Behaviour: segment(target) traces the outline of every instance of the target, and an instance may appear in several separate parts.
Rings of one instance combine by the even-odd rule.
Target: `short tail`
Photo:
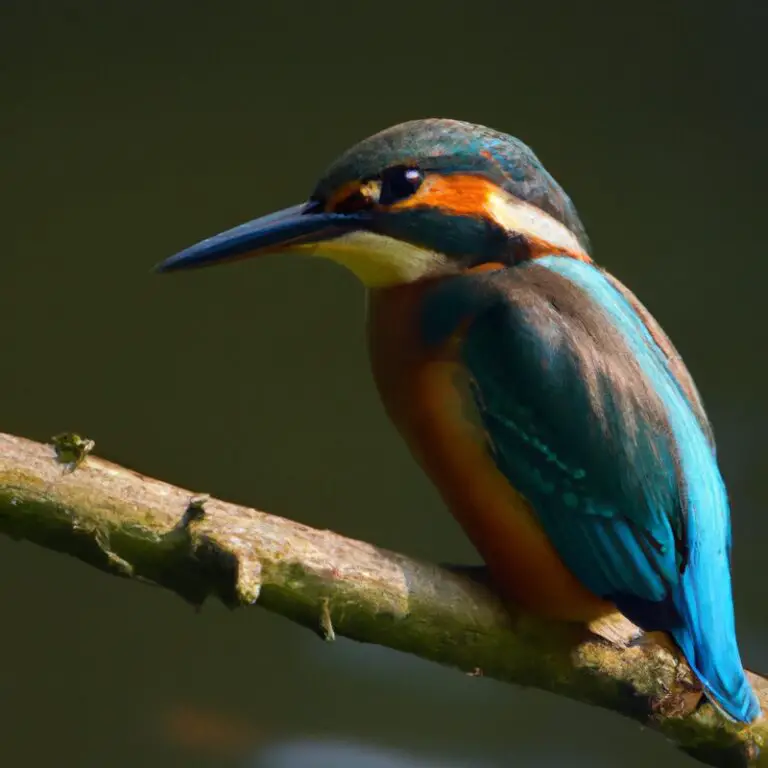
[[[707,696],[716,708],[730,719],[745,723],[752,723],[761,713],[760,704],[743,669],[737,648],[716,648],[708,638],[703,646],[686,630],[673,631],[673,636],[702,685]]]
[[[750,723],[761,715],[760,703],[751,686],[741,660],[737,641],[730,569],[731,534],[729,505],[726,490],[711,446],[704,440],[701,432],[688,428],[681,422],[680,441],[677,446],[684,467],[684,487],[688,517],[688,561],[673,591],[672,598],[681,620],[670,631],[713,704],[726,716],[738,722]]]
[[[737,642],[728,558],[709,558],[706,566],[695,554],[682,577],[677,603],[683,622],[673,629],[671,633],[703,687],[708,698],[723,714],[735,721],[750,723],[760,716],[761,710],[760,703],[751,686],[741,660]]]

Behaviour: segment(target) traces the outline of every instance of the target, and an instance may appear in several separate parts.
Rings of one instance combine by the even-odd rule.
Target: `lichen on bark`
[[[768,766],[768,752],[759,752],[768,732],[764,719],[749,728],[724,720],[710,705],[695,706],[701,695],[687,664],[651,637],[637,643],[638,630],[620,615],[591,627],[553,622],[527,615],[503,604],[486,586],[457,572],[275,516],[181,489],[94,457],[87,438],[79,438],[78,445],[90,447],[82,456],[66,452],[62,463],[61,446],[45,445],[0,433],[0,532],[70,555],[114,575],[161,585],[196,606],[212,595],[231,607],[258,605],[288,617],[327,639],[337,635],[398,649],[466,672],[537,688],[617,712],[661,733],[701,763],[722,768]],[[768,680],[750,675],[764,709],[768,706]]]

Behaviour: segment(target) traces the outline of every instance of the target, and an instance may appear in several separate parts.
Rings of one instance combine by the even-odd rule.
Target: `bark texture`
[[[768,765],[768,751],[759,751],[768,733],[765,719],[748,729],[726,721],[707,704],[696,709],[700,694],[687,665],[650,637],[637,642],[638,629],[620,616],[590,628],[547,621],[506,608],[487,588],[466,576],[361,542],[252,509],[201,496],[88,455],[92,443],[59,438],[51,446],[0,433],[0,531],[76,557],[106,572],[163,586],[196,605],[212,594],[230,607],[258,605],[288,617],[330,640],[339,635],[404,651],[473,674],[480,674],[518,685],[531,686],[620,713],[660,733],[703,764],[725,768]],[[768,711],[768,679],[751,675],[764,709]]]

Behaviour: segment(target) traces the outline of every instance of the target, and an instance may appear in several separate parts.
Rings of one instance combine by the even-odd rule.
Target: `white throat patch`
[[[573,233],[565,226],[543,211],[500,190],[494,190],[486,200],[487,211],[496,223],[508,232],[517,233],[525,237],[540,249],[568,254],[578,258],[588,258],[588,254]]]

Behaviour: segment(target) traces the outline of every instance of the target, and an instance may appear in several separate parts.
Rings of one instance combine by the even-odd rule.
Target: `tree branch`
[[[0,433],[0,531],[76,557],[107,572],[160,585],[196,605],[212,594],[231,607],[258,604],[304,625],[330,640],[336,633],[359,641],[380,644],[476,674],[538,688],[620,713],[659,732],[704,764],[721,767],[768,766],[768,753],[758,750],[768,733],[765,720],[748,729],[723,720],[709,705],[693,708],[699,696],[689,669],[664,647],[651,641],[629,644],[639,631],[621,616],[591,628],[545,621],[508,609],[484,586],[448,570],[272,515],[213,499],[193,498],[191,493],[91,456],[74,468],[62,465],[53,447]],[[768,680],[751,675],[764,709],[768,710]]]

